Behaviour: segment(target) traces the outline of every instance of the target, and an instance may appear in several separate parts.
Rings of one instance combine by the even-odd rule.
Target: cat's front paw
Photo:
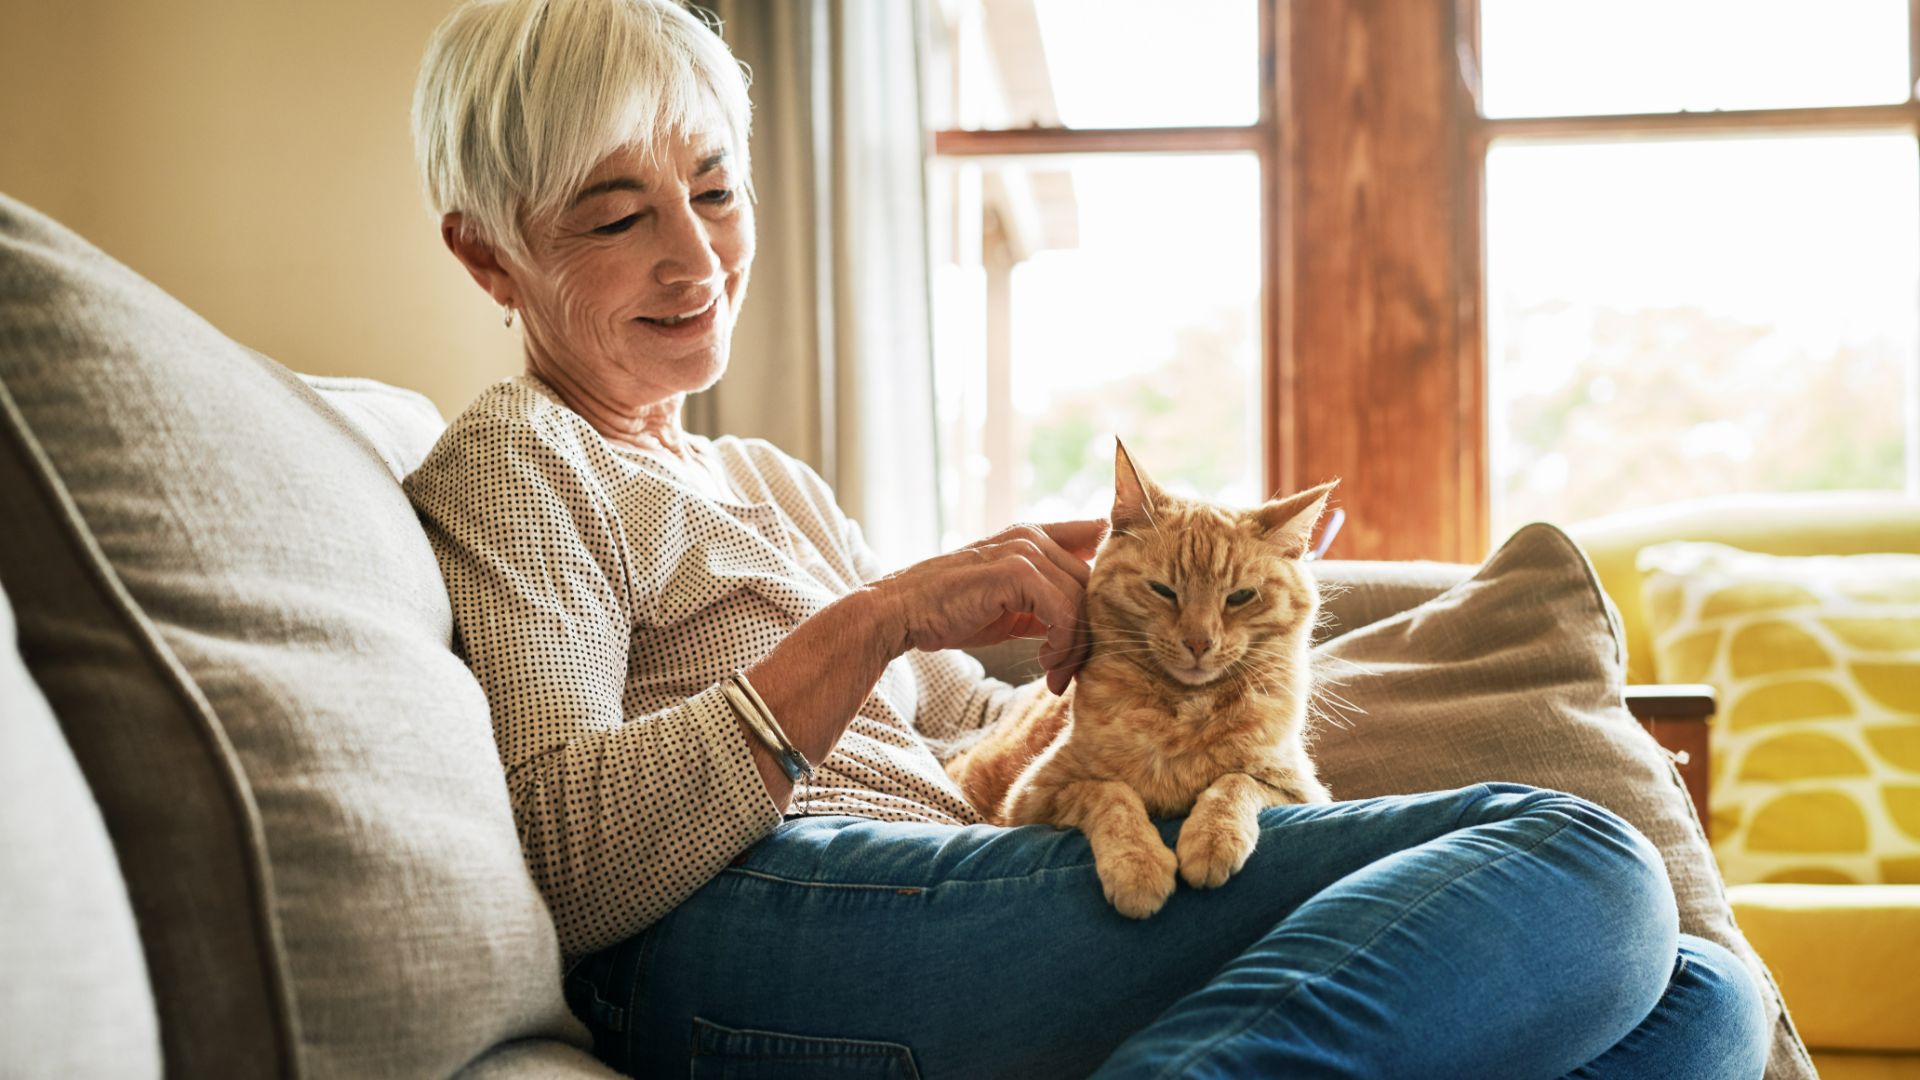
[[[1177,860],[1174,853],[1156,839],[1151,843],[1132,844],[1118,854],[1096,859],[1096,867],[1106,898],[1121,914],[1133,919],[1145,919],[1159,911],[1175,888]]]
[[[1177,842],[1177,854],[1180,876],[1194,888],[1212,888],[1223,884],[1243,867],[1253,851],[1258,836],[1257,829],[1246,827],[1239,821],[1223,818],[1194,816],[1184,825]]]

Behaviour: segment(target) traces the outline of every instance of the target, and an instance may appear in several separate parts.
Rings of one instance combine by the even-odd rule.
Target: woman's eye
[[[1228,595],[1226,599],[1227,604],[1231,606],[1241,606],[1255,598],[1255,591],[1251,588],[1238,590]]]
[[[713,205],[725,205],[733,201],[735,190],[731,188],[723,188],[707,192],[699,196],[700,200]]]
[[[1165,584],[1156,581],[1149,583],[1152,590],[1161,596],[1169,600],[1174,600],[1177,598],[1174,590]]]
[[[592,231],[599,235],[614,235],[625,232],[636,223],[640,215],[636,213],[628,215],[610,223],[596,227]]]

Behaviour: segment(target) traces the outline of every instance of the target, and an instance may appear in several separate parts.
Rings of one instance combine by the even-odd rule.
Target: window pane
[[[1496,144],[1487,163],[1488,345],[1495,536],[1533,519],[1572,521],[1632,507],[1709,494],[1820,489],[1898,489],[1912,482],[1917,327],[1920,321],[1920,157],[1909,135],[1875,135],[1579,144]]]
[[[1018,520],[1057,520],[1104,514],[1111,504],[1113,439],[1118,434],[1147,474],[1170,489],[1247,505],[1259,499],[1259,187],[1257,162],[1251,155],[1094,156],[987,163],[969,159],[936,162],[931,180],[934,215],[936,387],[947,545],[969,542]]]
[[[1490,117],[1570,115],[1826,106],[1901,102],[1909,98],[1907,0],[1566,0],[1481,0],[1484,111]]]
[[[1257,122],[1258,46],[1256,0],[1185,0],[1176,6],[1161,0],[931,0],[933,54],[929,66],[928,108],[933,127],[979,129],[1041,127],[1092,128],[1245,125]]]

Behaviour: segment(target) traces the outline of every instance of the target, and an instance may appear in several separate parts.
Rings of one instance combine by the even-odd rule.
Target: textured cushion
[[[1322,599],[1321,615],[1314,636],[1316,644],[1366,626],[1425,603],[1469,576],[1475,568],[1462,564],[1412,561],[1357,561],[1327,560],[1315,562],[1312,568]]]
[[[161,1064],[157,1022],[133,912],[101,816],[48,705],[17,653],[12,608],[0,591],[0,1077],[40,1076],[122,1078],[159,1077]]]
[[[29,434],[0,377],[0,521],[0,576],[17,610],[23,655],[58,716],[73,754],[88,779],[114,843],[139,925],[168,1071],[176,1075],[285,1075],[293,1068],[294,1038],[277,934],[265,896],[266,871],[257,818],[227,741],[201,696],[103,560],[67,494]],[[8,241],[0,234],[0,306],[8,302]],[[9,319],[0,316],[0,357],[9,346]]]
[[[1743,931],[1766,958],[1794,1012],[1795,1022],[1809,1046],[1920,1051],[1920,982],[1913,975],[1920,957],[1920,885],[1847,885],[1737,885],[1728,891]]]
[[[146,282],[19,203],[0,199],[0,382],[19,408],[7,436],[44,460],[38,503],[0,485],[10,503],[0,568],[20,612],[22,652],[67,731],[112,831],[142,922],[169,1072],[178,1075],[447,1076],[511,1040],[550,1037],[586,1042],[561,1000],[555,932],[522,861],[481,691],[450,648],[451,616],[435,561],[410,507],[381,458],[294,375],[236,345]],[[206,862],[182,864],[171,843],[191,854],[218,839]]]
[[[1920,553],[1920,499],[1895,492],[1793,492],[1710,497],[1628,511],[1581,523],[1568,530],[1591,558],[1602,584],[1620,610],[1628,647],[1630,683],[1657,681],[1650,637],[1642,604],[1641,575],[1635,564],[1639,550],[1652,545],[1677,540],[1715,542],[1746,550],[1791,556],[1893,552]]]
[[[374,448],[397,481],[403,479],[425,459],[447,424],[432,401],[420,393],[366,378],[301,376],[329,405],[341,413]]]
[[[1714,863],[1676,769],[1623,706],[1624,666],[1617,621],[1580,550],[1556,528],[1537,524],[1521,530],[1467,579],[1426,603],[1326,642],[1315,653],[1329,680],[1313,750],[1323,778],[1338,799],[1448,788],[1483,781],[1510,781],[1567,791],[1608,807],[1636,825],[1663,853],[1676,895],[1683,929],[1725,945],[1746,961],[1762,984],[1775,1027],[1767,1074],[1770,1080],[1814,1075],[1763,964],[1735,926]]]
[[[1712,835],[1723,873],[1733,883],[1764,881],[1920,883],[1920,555],[1888,554],[1791,558],[1747,552],[1715,543],[1670,543],[1644,548],[1639,557],[1656,666],[1662,681],[1710,683],[1719,691],[1720,707],[1713,721]]]

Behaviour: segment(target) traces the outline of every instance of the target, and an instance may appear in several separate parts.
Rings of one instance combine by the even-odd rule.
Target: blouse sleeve
[[[987,676],[981,662],[962,650],[927,652],[915,650],[907,654],[921,688],[919,706],[913,719],[915,729],[939,748],[997,720],[1013,701],[1018,688]],[[871,581],[885,574],[885,567],[869,546],[858,523],[843,516],[845,540],[862,581]]]
[[[741,727],[716,687],[651,715],[623,715],[635,599],[630,566],[633,550],[611,498],[567,441],[519,422],[467,423],[463,416],[407,482],[446,579],[462,651],[485,692],[527,863],[551,910],[564,954],[577,956],[625,939],[663,916],[779,822],[781,813],[766,790]]]

